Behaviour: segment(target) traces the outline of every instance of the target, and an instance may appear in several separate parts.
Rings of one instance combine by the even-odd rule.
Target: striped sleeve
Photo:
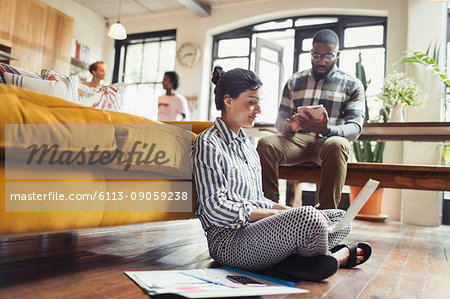
[[[232,228],[238,228],[248,225],[251,213],[256,208],[250,201],[242,199],[234,199],[228,198],[229,194],[229,183],[225,168],[220,164],[221,160],[220,145],[214,144],[206,138],[197,138],[196,144],[193,155],[194,171],[194,178],[196,186],[198,203],[198,208],[197,213],[208,222],[213,225]]]

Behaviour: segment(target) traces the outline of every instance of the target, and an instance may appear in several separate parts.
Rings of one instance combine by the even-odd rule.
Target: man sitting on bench
[[[276,202],[279,200],[278,183],[278,165],[292,165],[308,161],[314,162],[321,166],[321,177],[319,187],[319,196],[320,208],[325,209],[336,208],[340,202],[342,189],[346,176],[349,151],[349,140],[355,140],[361,132],[363,123],[365,102],[364,89],[361,82],[340,70],[335,63],[339,57],[339,38],[333,31],[326,29],[316,33],[313,38],[313,47],[311,53],[312,69],[305,70],[294,74],[285,85],[276,122],[276,127],[281,134],[266,136],[259,141],[257,149],[261,159],[264,196]],[[316,106],[303,109],[310,105]]]

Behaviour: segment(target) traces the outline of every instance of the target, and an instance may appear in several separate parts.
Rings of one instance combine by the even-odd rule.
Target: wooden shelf
[[[6,39],[0,37],[0,46],[10,48],[12,47],[12,42],[10,40],[6,40]]]
[[[71,64],[76,66],[85,70],[88,70],[89,69],[89,65],[86,63],[77,59],[73,58],[71,58]]]
[[[11,60],[20,60],[17,56],[11,55],[11,54],[4,51],[0,50],[0,61],[5,61],[9,62]]]
[[[422,190],[446,191],[450,189],[450,166],[428,165],[398,164],[390,163],[347,162],[347,172],[345,185],[356,186],[364,186],[369,178],[380,181],[379,187]],[[304,182],[309,182],[320,183],[320,178],[321,168],[316,163],[306,162],[298,165],[286,166],[279,166],[279,178]]]
[[[363,131],[358,140],[379,140],[402,141],[437,141],[437,142],[450,140],[450,122],[404,122],[400,123],[364,123]]]

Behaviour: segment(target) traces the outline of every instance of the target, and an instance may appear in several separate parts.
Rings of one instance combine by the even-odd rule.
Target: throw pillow
[[[108,163],[105,167],[121,170],[120,175],[129,174],[128,170],[133,171],[144,171],[154,178],[165,175],[180,179],[192,179],[192,172],[190,155],[193,137],[191,130],[192,125],[181,125],[177,126],[154,122],[154,124],[119,124],[115,125],[115,135],[119,160],[115,160],[114,163]]]
[[[92,88],[82,84],[79,85],[79,93],[80,103],[83,105],[94,108],[115,111],[121,111],[122,107],[122,103],[123,95],[127,87],[125,83],[115,83],[110,85],[99,88]]]
[[[78,82],[75,86],[75,84],[71,84],[71,88],[73,88],[74,96],[76,92],[76,103],[79,104],[78,87],[80,85],[79,82],[79,77],[75,75],[69,77],[59,73],[57,71],[46,69],[42,69],[41,71],[41,75],[42,79],[59,82],[67,82],[71,83],[75,81],[77,81]]]
[[[79,104],[78,95],[78,91],[77,93],[79,83],[78,76],[72,76],[65,78],[60,81],[54,81],[38,79],[31,78],[9,73],[3,73],[6,83],[14,85],[35,91],[47,94],[61,98],[66,100],[72,102]]]
[[[0,83],[2,83],[6,84],[6,81],[3,74],[6,73],[10,73],[19,75],[36,79],[40,79],[40,77],[38,74],[27,71],[7,64],[3,63],[0,62]]]

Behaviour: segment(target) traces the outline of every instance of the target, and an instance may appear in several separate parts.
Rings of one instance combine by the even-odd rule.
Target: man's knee
[[[322,153],[322,155],[329,156],[338,156],[343,157],[347,159],[349,155],[350,151],[350,143],[346,138],[340,137],[332,137],[328,139],[327,139],[323,146]]]
[[[273,156],[273,155],[278,153],[276,144],[277,145],[279,143],[278,136],[274,135],[270,135],[262,138],[258,141],[257,148],[256,148],[261,158],[267,155],[269,155]]]

